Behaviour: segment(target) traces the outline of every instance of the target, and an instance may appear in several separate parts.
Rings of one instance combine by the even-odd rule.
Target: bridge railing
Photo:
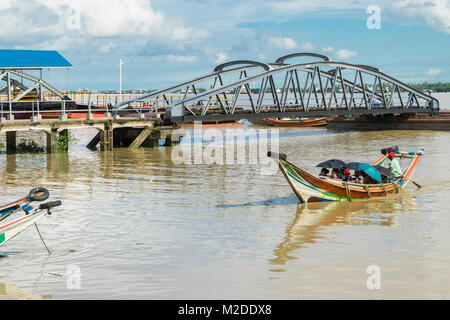
[[[43,102],[39,101],[18,101],[13,103],[0,101],[0,121],[17,120],[39,121],[43,119],[58,119],[62,121],[73,119],[84,119],[91,120],[97,118],[106,118],[113,117],[111,105],[101,106],[96,106],[91,103],[84,105],[76,105],[71,100],[48,101]],[[155,118],[156,118],[161,111],[149,106],[140,107],[138,106],[127,110],[121,117]]]

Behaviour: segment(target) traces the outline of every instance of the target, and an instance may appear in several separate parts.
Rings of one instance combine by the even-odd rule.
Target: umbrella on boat
[[[345,166],[345,162],[342,161],[337,159],[331,159],[324,162],[319,163],[316,167],[329,168],[335,168],[340,169],[344,167]]]
[[[396,178],[395,177],[389,169],[380,165],[378,165],[374,167],[380,172],[380,174],[392,179],[392,178]]]
[[[381,182],[382,180],[380,172],[373,166],[369,164],[365,163],[354,162],[350,162],[344,166],[348,169],[359,171],[363,171],[364,172],[376,181]]]

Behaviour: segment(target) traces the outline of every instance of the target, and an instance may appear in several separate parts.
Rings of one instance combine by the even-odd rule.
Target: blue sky
[[[260,1],[160,0],[2,0],[0,11],[1,49],[44,49],[60,51],[75,67],[71,72],[71,89],[87,88],[92,89],[117,89],[119,85],[119,57],[127,62],[123,68],[123,85],[125,89],[140,89],[161,88],[211,71],[215,65],[230,60],[241,59],[271,62],[280,56],[295,52],[315,52],[328,55],[331,59],[350,63],[372,65],[405,82],[440,81],[450,81],[450,0],[410,0],[376,1],[380,12],[381,29],[368,29],[366,20],[374,13],[366,11],[375,1],[356,0],[349,1],[311,0]],[[61,89],[66,89],[66,72],[56,71],[51,74],[52,84]]]

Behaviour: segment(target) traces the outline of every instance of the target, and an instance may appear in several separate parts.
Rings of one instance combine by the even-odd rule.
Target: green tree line
[[[424,82],[426,83],[414,84],[407,84],[410,86],[416,89],[417,90],[432,90],[432,92],[450,92],[450,82],[442,82],[430,83]]]
[[[450,82],[441,82],[431,83],[426,82],[422,83],[408,83],[409,86],[419,91],[430,90],[433,92],[450,92]],[[392,91],[392,86],[387,83],[383,83],[383,89],[388,92]],[[342,91],[342,89],[340,85],[336,83],[335,90],[338,93]],[[196,88],[197,92],[201,93],[206,91],[208,89],[202,88]],[[258,93],[260,88],[250,90],[254,93]],[[180,88],[173,93],[179,93],[179,94],[183,92]],[[270,87],[266,89],[266,93],[270,93],[272,89]],[[365,89],[369,89],[372,87],[365,83]],[[381,90],[379,85],[377,83],[376,90]],[[151,89],[146,92],[151,92],[156,91],[156,89]],[[331,87],[327,87],[327,92],[331,91]],[[294,91],[291,87],[288,91],[292,92]],[[306,92],[309,92],[310,88],[306,88]],[[305,91],[302,87],[301,92]],[[233,92],[235,90],[230,90]],[[298,88],[296,91],[298,92]]]

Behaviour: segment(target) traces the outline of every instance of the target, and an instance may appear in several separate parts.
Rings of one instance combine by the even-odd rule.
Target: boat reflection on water
[[[388,198],[364,200],[358,200],[351,202],[344,201],[342,202],[315,203],[303,204],[298,206],[295,218],[291,224],[286,228],[286,236],[274,251],[274,258],[270,259],[271,265],[284,265],[288,260],[297,259],[295,255],[295,251],[309,244],[315,243],[317,239],[321,238],[320,232],[326,227],[344,225],[366,225],[393,226],[399,226],[398,218],[399,214],[407,211],[411,212],[418,208],[414,199],[403,191],[403,194]],[[279,272],[283,270],[276,269],[270,271]]]
[[[44,259],[41,265],[40,271],[38,276],[35,280],[31,291],[25,290],[15,284],[7,283],[0,282],[0,300],[40,300],[51,299],[54,297],[51,295],[42,295],[36,293],[40,284],[41,280],[46,274],[49,275],[45,270],[47,262],[51,254],[48,254]],[[1,254],[0,252],[0,257],[5,258],[9,257],[9,253]]]
[[[21,289],[21,288],[13,284],[7,284],[0,282],[0,299],[2,300],[6,299],[15,300],[37,300],[50,299],[53,297],[50,295],[41,295]]]

